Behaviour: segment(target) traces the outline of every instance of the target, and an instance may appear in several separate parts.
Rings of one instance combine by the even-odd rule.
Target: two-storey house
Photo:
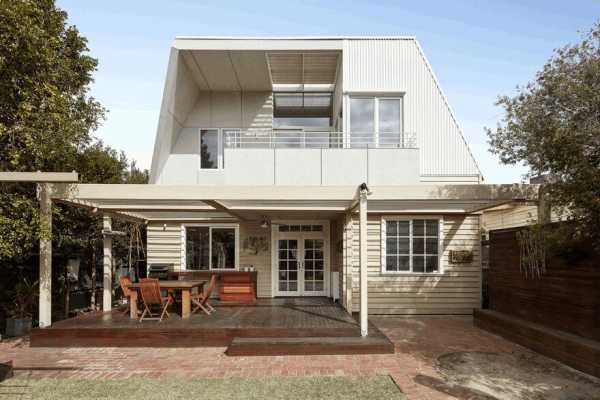
[[[53,197],[104,212],[110,229],[110,212],[146,222],[148,265],[165,264],[175,271],[256,271],[256,294],[260,298],[291,296],[326,296],[336,298],[348,312],[360,312],[362,332],[367,333],[367,314],[469,314],[481,304],[480,214],[483,209],[530,196],[530,189],[517,185],[486,185],[447,100],[416,38],[410,37],[300,37],[265,38],[177,37],[171,49],[153,156],[150,185],[80,185]],[[110,245],[105,244],[105,281],[110,288]],[[105,289],[105,309],[110,309],[110,290]]]

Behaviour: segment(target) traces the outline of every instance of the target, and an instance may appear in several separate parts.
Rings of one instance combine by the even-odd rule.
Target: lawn
[[[297,400],[318,399],[336,400],[341,399],[355,399],[368,398],[372,400],[403,400],[407,399],[389,376],[359,378],[339,377],[268,378],[260,379],[203,379],[199,380],[165,379],[91,380],[72,380],[50,379],[34,380],[10,379],[0,384],[0,399],[30,399],[59,400],[88,399],[92,400],[105,399],[151,400],[194,399],[228,400],[265,399]]]

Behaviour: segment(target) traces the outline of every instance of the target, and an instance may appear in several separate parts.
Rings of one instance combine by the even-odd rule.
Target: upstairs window
[[[223,156],[222,135],[220,129],[200,129],[200,169],[215,169],[222,168],[223,164]]]
[[[435,273],[440,272],[440,245],[441,219],[399,219],[382,219],[382,272],[387,273]]]
[[[362,96],[358,97],[351,97],[350,102],[350,143],[351,147],[402,147],[403,126],[402,122],[403,116],[403,102],[401,97],[371,97]]]

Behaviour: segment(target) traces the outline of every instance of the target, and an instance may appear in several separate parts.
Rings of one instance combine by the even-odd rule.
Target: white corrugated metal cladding
[[[423,177],[476,176],[480,175],[479,169],[466,143],[462,133],[436,78],[417,41],[413,38],[397,38],[393,39],[378,38],[374,39],[345,39],[343,55],[344,59],[343,79],[344,93],[348,95],[363,93],[379,93],[386,92],[404,94],[404,132],[416,132],[420,151],[421,173]]]

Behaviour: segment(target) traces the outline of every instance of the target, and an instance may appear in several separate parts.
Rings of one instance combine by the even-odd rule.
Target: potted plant
[[[6,336],[20,336],[28,334],[30,332],[32,325],[32,312],[35,305],[38,292],[37,287],[37,282],[31,282],[26,278],[17,283],[15,287],[13,307],[9,311],[10,316],[6,321]]]

